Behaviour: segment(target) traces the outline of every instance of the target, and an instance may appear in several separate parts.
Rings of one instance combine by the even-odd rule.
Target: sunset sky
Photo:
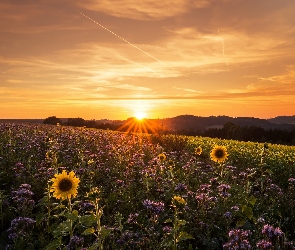
[[[202,116],[221,115],[269,118],[281,115],[295,115],[295,0],[141,0],[10,0],[0,2],[0,118],[45,118],[49,116],[66,117],[81,117],[85,119],[126,119],[141,111],[148,118],[166,118],[184,114]]]

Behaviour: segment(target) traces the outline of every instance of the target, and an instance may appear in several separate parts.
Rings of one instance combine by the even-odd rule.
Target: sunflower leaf
[[[82,225],[84,225],[88,227],[94,225],[96,222],[95,216],[91,214],[92,215],[85,215],[80,217],[79,220]]]
[[[93,228],[89,228],[87,229],[81,234],[85,235],[89,235],[94,233],[95,231],[95,229]]]
[[[78,211],[77,210],[73,210],[72,213],[67,213],[65,216],[71,220],[75,222],[78,218]]]

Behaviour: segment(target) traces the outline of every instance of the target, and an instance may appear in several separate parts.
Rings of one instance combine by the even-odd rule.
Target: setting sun
[[[137,120],[141,120],[146,117],[146,114],[144,112],[140,111],[139,111],[135,113],[135,117]]]

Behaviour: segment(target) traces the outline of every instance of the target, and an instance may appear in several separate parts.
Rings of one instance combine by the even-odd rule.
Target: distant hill
[[[172,118],[168,118],[155,120],[151,120],[155,123],[160,127],[161,125],[164,129],[178,131],[184,130],[188,131],[203,131],[209,128],[222,128],[225,123],[230,122],[238,125],[242,127],[247,127],[253,126],[260,127],[264,129],[273,129],[290,130],[295,129],[295,116],[293,116],[293,121],[291,117],[284,119],[283,120],[284,116],[266,120],[267,119],[263,119],[251,117],[240,117],[218,116],[203,117],[191,115],[182,115]]]
[[[218,116],[213,116],[205,117],[190,115],[182,115],[171,118],[155,119],[147,119],[147,121],[151,122],[153,125],[166,130],[173,131],[204,131],[210,128],[222,128],[225,123],[231,122],[242,127],[252,127],[250,126],[260,127],[264,129],[271,129],[290,130],[295,129],[295,116],[279,116],[274,118],[268,119],[263,119],[251,117],[240,117]],[[44,119],[0,119],[0,122],[19,123],[43,123]],[[90,120],[94,123],[100,124],[102,121],[111,124],[118,124],[124,123],[124,121],[110,120]],[[59,118],[63,121],[61,122],[66,124],[69,118]]]
[[[0,122],[5,123],[30,123],[39,124],[43,123],[44,119],[0,119]]]
[[[282,123],[291,124],[295,125],[295,115],[293,116],[279,116],[274,118],[268,119],[267,120],[272,123],[279,124],[284,124]]]

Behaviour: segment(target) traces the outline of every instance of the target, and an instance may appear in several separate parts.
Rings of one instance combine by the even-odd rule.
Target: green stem
[[[71,218],[70,220],[70,233],[69,231],[70,235],[70,240],[73,236],[73,222]],[[68,199],[69,203],[69,213],[72,214],[72,209],[71,198]]]
[[[3,221],[3,216],[4,218],[3,213],[2,202],[3,204],[2,199],[3,201],[2,191],[0,191],[0,208],[1,222],[1,229],[3,229],[4,222]]]
[[[50,205],[48,205],[47,208],[48,215],[47,226],[47,233],[49,234],[50,221],[51,213]],[[49,203],[51,198],[50,191],[50,187],[48,183],[48,189],[47,187],[48,193],[48,201]]]
[[[99,204],[98,206],[99,199],[96,199],[95,206],[96,213],[97,225],[98,238],[99,250],[103,250],[103,245],[101,235],[101,222],[100,220],[102,215],[102,211],[103,210],[99,209]]]
[[[174,230],[173,237],[173,249],[176,250],[177,250],[177,239],[178,227],[177,222],[178,224],[177,219],[178,221],[177,214],[177,208],[175,207],[174,211],[174,215],[173,228],[174,226],[173,232]]]

